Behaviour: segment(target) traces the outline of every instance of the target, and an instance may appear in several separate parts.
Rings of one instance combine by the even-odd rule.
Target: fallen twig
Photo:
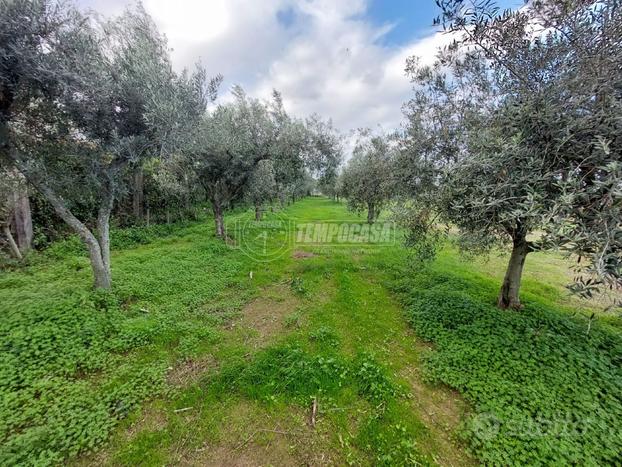
[[[314,397],[311,412],[310,421],[310,425],[311,427],[315,427],[318,408],[318,406],[317,397]]]
[[[193,407],[187,407],[183,408],[174,410],[174,413],[178,413],[187,411],[193,409]]]

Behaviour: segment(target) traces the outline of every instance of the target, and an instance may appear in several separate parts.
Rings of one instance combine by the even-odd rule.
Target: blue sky
[[[425,63],[433,61],[438,48],[450,39],[432,28],[433,18],[439,14],[434,0],[143,0],[143,4],[168,39],[175,68],[191,67],[199,60],[212,74],[221,73],[225,78],[219,99],[226,102],[230,97],[229,90],[233,84],[241,84],[253,97],[268,98],[274,88],[283,94],[285,106],[291,113],[302,117],[315,112],[334,121],[335,126],[347,135],[353,129],[368,127],[390,131],[398,126],[402,119],[401,106],[412,95],[412,87],[404,73],[405,59],[412,55],[420,56]],[[91,8],[105,15],[117,15],[132,3],[123,0],[77,0],[82,7]],[[500,7],[519,7],[523,0],[500,0]]]
[[[368,3],[367,15],[376,25],[393,24],[392,30],[387,33],[383,40],[386,45],[400,45],[425,36],[434,31],[433,20],[439,13],[439,9],[433,0],[373,0]],[[501,8],[517,8],[523,4],[523,0],[498,0],[497,5]]]
[[[383,40],[387,45],[397,45],[405,43],[421,37],[433,31],[432,24],[434,17],[438,15],[438,9],[432,0],[428,1],[398,0],[387,1],[379,0],[374,0],[369,3],[367,14],[375,24],[379,25],[386,24],[393,24],[392,30],[387,33]]]

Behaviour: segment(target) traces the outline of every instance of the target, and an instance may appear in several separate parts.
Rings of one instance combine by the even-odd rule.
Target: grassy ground
[[[0,274],[1,333],[0,372],[0,462],[4,464],[57,464],[68,459],[76,465],[344,465],[476,464],[475,456],[487,463],[599,463],[615,461],[620,447],[620,334],[617,322],[587,324],[584,315],[569,317],[582,306],[562,293],[567,265],[551,255],[528,258],[524,297],[528,307],[522,315],[499,312],[491,306],[502,270],[502,258],[485,263],[463,263],[449,247],[434,264],[418,272],[408,265],[402,247],[294,247],[265,263],[216,241],[211,222],[155,231],[148,239],[140,232],[119,234],[113,259],[114,293],[91,293],[88,261],[74,244],[59,245],[27,269]],[[328,199],[308,198],[266,219],[290,218],[303,222],[360,219]],[[267,239],[246,233],[260,247],[276,248],[280,235]],[[541,427],[551,421],[585,431],[568,433]],[[233,227],[253,214],[241,213],[227,219]]]

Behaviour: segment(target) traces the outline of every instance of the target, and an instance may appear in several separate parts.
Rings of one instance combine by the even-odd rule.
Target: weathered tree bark
[[[368,210],[367,223],[369,224],[373,224],[375,220],[375,205],[372,203],[368,203]]]
[[[255,220],[257,221],[261,221],[262,217],[262,210],[260,205],[256,203],[255,208]]]
[[[16,223],[22,220],[22,214],[24,225],[16,226],[16,230],[19,232],[22,226],[24,230],[22,240],[24,243],[24,251],[30,248],[32,241],[32,225],[29,202],[26,194],[26,198],[28,211],[20,214],[20,219],[16,219],[17,202],[22,196],[13,192],[13,206],[10,208],[14,210],[5,220],[6,222],[3,226],[3,230],[13,254],[17,259],[21,260],[23,256],[18,244],[16,243],[11,231],[11,223]],[[15,153],[10,146],[8,126],[9,110],[13,101],[13,94],[6,86],[0,86],[0,155],[6,155],[10,159],[14,159]],[[24,208],[24,204],[22,200],[19,204]],[[21,187],[17,190],[25,190],[25,187]]]
[[[212,205],[214,216],[215,222],[216,236],[223,238],[225,237],[225,233],[223,215],[223,211],[222,207],[219,202],[212,200]]]
[[[52,206],[57,214],[73,229],[87,247],[94,279],[94,288],[109,289],[111,285],[109,240],[109,218],[113,200],[113,192],[109,193],[110,199],[106,199],[109,203],[102,204],[98,218],[98,227],[100,227],[100,238],[103,244],[103,249],[100,242],[84,223],[75,217],[67,207],[63,199],[58,195],[45,183],[38,176],[29,176],[27,169],[13,149],[9,148],[7,152],[10,158],[33,186],[39,191]],[[103,222],[107,223],[103,227]]]
[[[9,244],[9,246],[14,257],[19,260],[22,260],[23,258],[22,254],[15,241],[10,228],[10,226],[7,222],[3,227],[3,231],[6,238]]]
[[[98,214],[97,224],[98,226],[99,241],[102,259],[108,278],[108,282],[110,285],[111,279],[110,244],[110,218],[114,201],[114,193],[111,183],[108,188],[108,192],[104,196]]]
[[[133,188],[132,192],[133,212],[134,219],[138,223],[142,222],[143,216],[144,192],[144,177],[142,167],[137,167],[134,173]]]
[[[46,186],[37,187],[52,205],[57,213],[78,235],[87,247],[94,279],[94,287],[102,289],[110,289],[111,285],[110,259],[109,244],[108,238],[109,230],[107,225],[100,233],[100,238],[105,241],[103,247],[92,232],[67,209],[62,199],[59,197]],[[98,218],[98,224],[101,229],[102,216]]]
[[[104,244],[100,246],[100,242],[90,230],[67,209],[62,199],[46,186],[37,187],[52,205],[57,213],[78,235],[87,247],[94,279],[94,287],[102,289],[111,289],[111,283],[110,259],[109,242],[109,225],[103,226],[104,219],[104,215],[98,216],[98,227],[103,230],[99,231],[100,237]]]
[[[33,233],[32,218],[28,193],[28,190],[24,182],[19,184],[13,195],[14,212],[13,217],[13,224],[15,231],[16,242],[21,253],[25,254],[32,248]],[[19,177],[23,179],[23,176]]]
[[[513,241],[513,247],[503,282],[498,299],[498,307],[502,309],[521,309],[520,296],[520,290],[522,274],[525,261],[527,255],[531,250],[525,234],[519,234]]]

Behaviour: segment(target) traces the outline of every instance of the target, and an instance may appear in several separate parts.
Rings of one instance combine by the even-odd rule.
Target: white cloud
[[[404,73],[406,57],[415,54],[429,62],[434,57],[438,46],[448,41],[447,35],[435,34],[399,48],[383,46],[378,40],[387,32],[387,27],[378,27],[351,13],[361,13],[365,8],[359,1],[350,9],[333,10],[329,13],[315,4],[322,2],[310,2],[305,4],[306,20],[304,33],[294,38],[280,56],[273,61],[266,76],[255,84],[251,92],[266,96],[273,87],[283,92],[286,104],[291,111],[298,114],[316,112],[332,118],[337,126],[343,130],[379,125],[387,131],[397,127],[401,118],[401,106],[409,97],[412,87]]]
[[[208,3],[198,0],[187,0],[181,9],[178,2],[167,0],[149,0],[149,9],[157,13],[161,28],[165,31],[170,31],[174,33],[175,40],[187,45],[191,45],[198,42],[203,43],[216,40],[228,30],[232,23],[232,11],[228,10],[226,0],[219,0]]]
[[[414,53],[429,62],[434,56],[438,46],[446,42],[449,37],[431,32],[429,36],[400,47],[383,45],[381,39],[390,29],[391,25],[377,26],[364,17],[367,0],[185,0],[144,0],[144,6],[168,38],[173,51],[173,61],[176,68],[192,66],[199,58],[211,74],[222,73],[225,78],[225,89],[235,83],[242,84],[252,96],[268,97],[274,87],[282,92],[287,110],[301,116],[315,112],[332,119],[337,127],[346,134],[352,128],[381,126],[386,132],[396,128],[401,120],[401,106],[411,95],[411,85],[404,73],[405,59]],[[124,1],[81,0],[103,13],[117,13]]]

